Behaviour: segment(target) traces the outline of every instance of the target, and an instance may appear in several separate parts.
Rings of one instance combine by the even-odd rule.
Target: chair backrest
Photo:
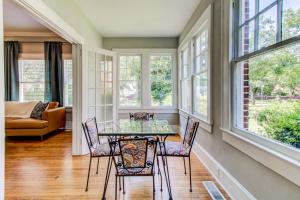
[[[95,147],[100,144],[100,142],[98,134],[98,129],[97,124],[95,116],[94,118],[88,119],[86,122],[82,123],[82,125],[85,135],[88,145],[90,149]]]
[[[189,117],[188,117],[185,133],[183,143],[185,145],[188,147],[192,148],[193,143],[198,129],[199,123],[200,122],[196,121],[193,119]]]
[[[138,113],[129,113],[129,115],[130,119],[137,120],[148,120],[152,119],[153,121],[154,117],[154,113],[140,112],[136,112]]]
[[[110,147],[113,149],[119,149],[120,151],[120,157],[121,157],[120,161],[116,160],[115,161],[116,166],[120,166],[124,169],[130,170],[135,169],[142,169],[154,165],[155,158],[157,146],[157,139],[146,137],[148,138],[132,138],[120,139],[116,141],[116,145],[120,146],[118,147],[120,148]]]

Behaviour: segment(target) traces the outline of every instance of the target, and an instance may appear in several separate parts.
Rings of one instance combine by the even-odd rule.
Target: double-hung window
[[[176,74],[175,65],[176,61],[175,56],[176,50],[170,49],[120,49],[115,51],[119,52],[118,60],[119,58],[118,69],[118,82],[119,88],[118,97],[119,101],[118,106],[120,110],[125,109],[135,109],[139,110],[152,109],[170,109],[175,107],[176,99],[175,100],[176,85],[174,77]]]
[[[193,101],[193,113],[198,116],[206,120],[208,120],[209,98],[209,74],[210,76],[209,69],[209,48],[208,35],[208,31],[207,29],[203,29],[194,39],[194,65],[193,92],[194,96]]]
[[[21,58],[23,59],[19,59],[19,96],[21,102],[32,101],[44,101],[45,81],[45,61],[42,59],[25,59]],[[72,59],[65,59],[64,62],[64,106],[72,106]]]
[[[234,15],[234,54],[232,74],[234,78],[232,103],[233,107],[233,115],[232,129],[256,140],[274,149],[286,154],[288,149],[293,149],[300,148],[300,58],[299,50],[300,48],[300,5],[298,1],[292,0],[241,0],[235,2]]]
[[[191,30],[183,40],[179,47],[180,53],[180,82],[179,80],[181,94],[180,95],[181,104],[180,109],[183,114],[187,114],[199,119],[203,122],[202,124],[204,128],[210,132],[212,123],[211,118],[211,93],[210,89],[211,81],[211,70],[210,53],[211,47],[210,38],[211,32],[210,28],[211,18],[211,9],[209,6],[205,11],[199,19]]]
[[[20,96],[19,94],[20,100],[21,102],[26,101],[33,101],[35,100],[44,101],[45,76],[45,64],[44,60],[19,60],[19,90]]]
[[[184,111],[190,112],[191,108],[191,68],[189,52],[189,48],[187,47],[181,51],[181,106]]]

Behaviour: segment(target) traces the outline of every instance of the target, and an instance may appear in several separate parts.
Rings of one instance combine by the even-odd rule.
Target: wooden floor
[[[43,141],[33,138],[23,139],[25,138],[8,138],[6,144],[6,162],[5,167],[6,171],[5,188],[5,199],[25,199],[76,199],[80,200],[89,199],[100,199],[102,192],[104,178],[107,161],[105,158],[100,159],[100,171],[98,175],[95,174],[97,161],[93,160],[92,167],[89,191],[85,193],[85,186],[89,160],[89,156],[71,156],[71,132],[59,132],[49,136]],[[198,159],[192,154],[192,166],[193,192],[189,193],[189,176],[184,174],[183,162],[182,159],[170,158],[169,161],[173,197],[175,200],[190,199],[210,199],[209,195],[202,184],[202,181],[214,180]],[[125,181],[126,194],[124,195],[119,193],[118,199],[128,200],[129,199],[152,199],[152,179],[148,177],[127,177]],[[165,182],[163,182],[163,192],[160,192],[158,178],[156,178],[156,191],[155,199],[168,199],[168,196]],[[111,177],[107,194],[107,199],[114,199],[114,178]],[[221,189],[226,198],[229,199],[225,192]],[[179,136],[171,139],[178,140]]]

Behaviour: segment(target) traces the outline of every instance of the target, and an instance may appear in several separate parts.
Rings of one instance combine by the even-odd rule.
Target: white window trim
[[[212,111],[212,103],[211,105],[212,97],[212,76],[211,78],[212,65],[211,61],[212,55],[212,46],[211,33],[212,35],[211,28],[211,21],[212,17],[211,6],[210,4],[186,36],[179,45],[178,50],[179,75],[179,80],[178,84],[180,89],[178,91],[179,95],[178,100],[180,102],[179,106],[179,110],[183,113],[197,119],[200,123],[200,127],[206,130],[211,133],[213,124]],[[208,99],[207,104],[208,102],[208,107],[207,116],[204,117],[193,112],[193,108],[194,104],[193,100],[194,98],[193,84],[194,58],[194,50],[193,45],[194,39],[205,26],[207,26],[208,32],[208,42],[209,40],[208,47],[209,58],[208,65]],[[182,62],[181,53],[187,46],[189,49],[189,61],[191,64],[192,72],[190,85],[191,93],[190,103],[191,107],[187,110],[182,109],[181,86],[181,74],[182,70],[181,65]]]
[[[222,119],[220,128],[223,133],[223,141],[231,145],[260,163],[284,177],[300,187],[300,151],[276,141],[265,138],[240,129],[232,128],[232,110],[231,99],[232,101],[231,92],[231,79],[233,75],[231,71],[232,67],[230,61],[233,57],[232,52],[233,48],[232,35],[233,37],[232,29],[233,31],[232,16],[233,11],[232,8],[232,0],[228,0],[230,1],[228,9],[223,9],[222,17],[223,21],[221,24],[223,25],[222,30],[223,34],[221,35],[222,61],[222,86],[221,113]]]
[[[118,62],[117,60],[118,69],[120,65],[119,60],[120,55],[142,55],[142,78],[143,80],[141,84],[141,106],[120,107],[119,100],[119,83],[120,71],[121,70],[117,70],[117,107],[118,113],[124,113],[141,111],[159,113],[178,113],[177,106],[177,49],[113,49],[113,51],[117,52],[117,56]],[[162,55],[167,54],[172,56],[172,70],[173,86],[172,90],[173,94],[173,106],[151,106],[151,97],[149,93],[145,91],[150,91],[151,85],[150,87],[149,64],[149,59],[151,55]]]

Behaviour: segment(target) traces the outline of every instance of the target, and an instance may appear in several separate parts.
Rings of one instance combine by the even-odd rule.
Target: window
[[[65,106],[71,106],[73,105],[73,101],[72,94],[73,96],[72,87],[72,60],[68,59],[69,60],[65,59],[64,62],[64,102]]]
[[[119,92],[118,91],[119,107],[122,112],[129,112],[125,109],[135,109],[139,110],[148,109],[166,109],[175,108],[176,98],[176,83],[174,83],[174,76],[176,76],[175,57],[176,49],[115,49],[119,54],[118,78]]]
[[[19,78],[20,82],[19,86],[20,88],[20,101],[24,102],[25,101],[32,101],[37,100],[44,101],[45,73],[45,65],[44,60],[19,60]]]
[[[191,105],[191,67],[189,61],[189,49],[188,47],[181,51],[181,74],[181,103],[182,109],[186,111],[190,111]]]
[[[209,87],[208,89],[209,83],[208,84],[209,76],[209,70],[208,72],[209,59],[208,54],[209,56],[208,39],[208,32],[209,31],[205,30],[201,32],[200,32],[199,36],[195,38],[194,47],[194,64],[195,62],[194,69],[194,81],[193,79],[194,98],[193,113],[207,120],[208,116],[208,93]]]
[[[19,77],[20,83],[19,85],[20,101],[24,102],[27,101],[44,101],[45,75],[45,61],[41,59],[37,60],[31,60],[19,59]],[[65,106],[72,106],[72,60],[64,60],[64,100]]]
[[[275,141],[290,147],[300,148],[300,120],[299,116],[300,110],[300,56],[299,52],[300,48],[300,6],[299,2],[292,0],[277,0],[279,1],[261,0],[251,1],[245,0],[241,0],[235,10],[236,13],[240,13],[239,18],[235,23],[235,31],[240,33],[234,45],[239,51],[235,51],[233,64],[234,80],[234,91],[233,104],[234,106],[233,129],[245,133],[251,133],[250,135],[256,135],[260,138],[265,138],[269,141]]]
[[[172,106],[173,104],[173,81],[172,76],[173,78],[172,71],[172,56],[170,55],[156,55],[154,56],[150,56],[150,67],[151,95],[151,106]]]
[[[141,105],[141,89],[142,57],[139,55],[125,55],[119,57],[119,66],[120,70],[119,79],[119,101],[120,107],[140,107]]]

